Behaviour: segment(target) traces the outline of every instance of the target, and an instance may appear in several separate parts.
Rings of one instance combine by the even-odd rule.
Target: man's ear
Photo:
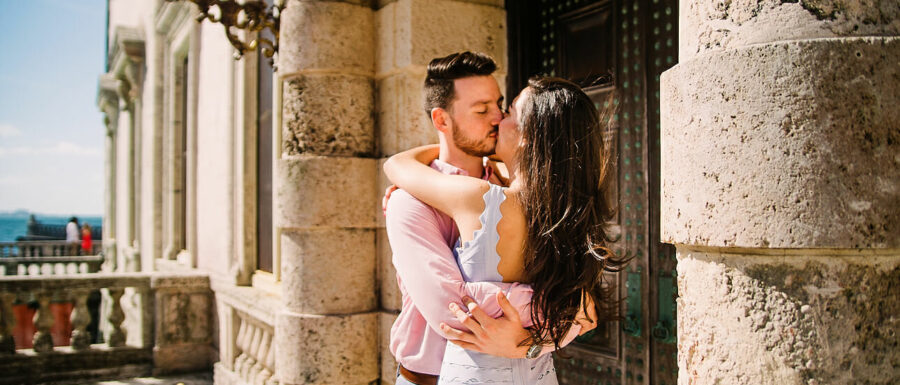
[[[434,127],[439,131],[445,133],[449,133],[451,129],[452,124],[452,120],[450,117],[448,112],[442,108],[436,107],[431,110],[431,117]]]

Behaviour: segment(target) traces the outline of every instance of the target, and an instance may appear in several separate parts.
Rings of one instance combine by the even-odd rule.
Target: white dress
[[[534,359],[511,359],[479,353],[463,349],[449,342],[446,347],[438,384],[446,385],[457,384],[472,385],[477,384],[558,385],[556,373],[551,354],[546,354]],[[484,195],[485,208],[479,218],[483,228],[475,232],[473,239],[456,249],[458,262],[463,278],[468,282],[501,282],[502,278],[496,269],[501,259],[495,250],[499,237],[496,227],[501,217],[499,206],[505,200],[504,187],[492,185]]]

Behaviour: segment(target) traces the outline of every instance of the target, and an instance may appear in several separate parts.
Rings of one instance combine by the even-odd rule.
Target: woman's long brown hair
[[[552,341],[557,348],[571,326],[581,306],[587,303],[584,294],[589,294],[595,303],[599,322],[615,319],[618,299],[613,297],[610,286],[602,283],[603,271],[619,271],[626,261],[617,258],[607,245],[611,242],[607,227],[613,212],[602,190],[610,161],[608,151],[604,147],[603,132],[609,118],[602,118],[591,100],[578,85],[562,79],[545,77],[536,77],[529,80],[530,93],[520,112],[522,139],[517,157],[517,178],[524,184],[518,197],[523,207],[527,229],[525,274],[534,291],[532,302],[533,340],[542,343]]]

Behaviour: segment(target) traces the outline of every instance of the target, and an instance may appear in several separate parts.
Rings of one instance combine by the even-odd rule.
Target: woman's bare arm
[[[389,158],[383,166],[384,172],[390,181],[416,198],[456,219],[460,215],[474,212],[479,213],[483,208],[483,203],[480,198],[489,187],[486,181],[475,178],[456,175],[446,175],[428,166],[438,156],[439,150],[438,145],[427,145],[404,151]]]

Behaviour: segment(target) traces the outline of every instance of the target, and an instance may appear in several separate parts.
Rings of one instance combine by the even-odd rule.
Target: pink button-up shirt
[[[530,325],[530,307],[532,290],[529,285],[516,283],[464,282],[451,248],[459,236],[456,226],[450,217],[418,200],[402,190],[396,190],[392,194],[386,209],[386,223],[387,233],[393,252],[393,263],[397,271],[398,284],[402,295],[402,309],[391,330],[390,349],[396,360],[406,368],[416,372],[435,375],[439,374],[446,344],[446,340],[438,325],[442,322],[456,329],[466,330],[449,311],[448,306],[451,302],[461,303],[461,298],[467,294],[489,314],[496,317],[502,313],[495,295],[502,290],[517,308],[523,321]],[[430,167],[447,174],[458,175],[468,175],[465,171],[439,160],[435,160]]]

